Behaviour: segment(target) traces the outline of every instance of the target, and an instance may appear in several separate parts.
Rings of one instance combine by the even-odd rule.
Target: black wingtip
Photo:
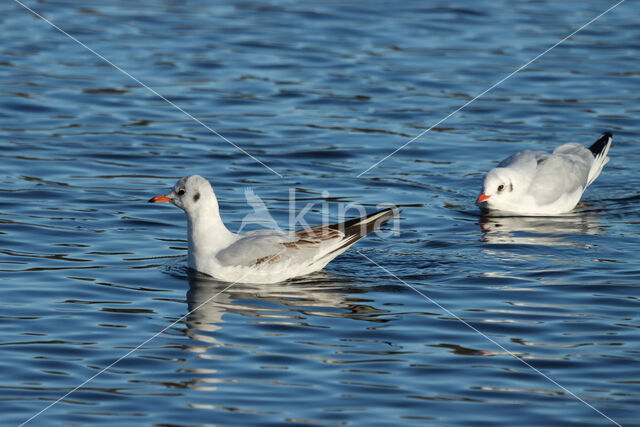
[[[589,149],[595,157],[604,151],[606,147],[610,142],[612,138],[612,134],[608,132],[604,132],[600,138],[589,147]]]
[[[396,207],[390,207],[359,218],[355,218],[342,223],[337,223],[328,225],[328,228],[336,229],[345,232],[346,229],[350,229],[355,226],[359,226],[361,222],[371,217],[380,216],[376,221],[368,223],[366,233],[362,235],[362,237],[390,220],[401,213],[403,211]]]
[[[390,207],[362,217],[353,219],[345,222],[328,225],[329,229],[337,230],[343,233],[344,237],[343,243],[339,247],[322,256],[325,257],[329,256],[350,246],[376,229],[383,225],[396,216],[400,214],[402,210],[396,207]],[[377,218],[374,220],[370,219]]]

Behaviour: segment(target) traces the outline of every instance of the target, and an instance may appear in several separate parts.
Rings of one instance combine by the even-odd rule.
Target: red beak
[[[483,193],[477,198],[476,203],[477,204],[479,204],[487,200],[491,197],[490,195],[486,195]]]
[[[171,202],[172,200],[172,199],[164,195],[160,195],[162,196],[157,196],[152,198],[147,202],[151,203],[166,202]]]

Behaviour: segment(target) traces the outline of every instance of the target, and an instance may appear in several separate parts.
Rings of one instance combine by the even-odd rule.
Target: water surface
[[[0,346],[2,350],[0,410],[7,425],[19,425],[122,356],[134,352],[31,421],[28,425],[202,425],[206,424],[437,425],[610,425],[640,425],[638,253],[640,187],[638,137],[640,17],[632,2],[625,3],[367,173],[363,171],[612,5],[607,2],[437,1],[423,4],[258,2],[209,3],[146,0],[124,3],[111,0],[83,5],[69,1],[30,1],[27,5],[276,171],[277,175],[12,1],[0,6],[3,41],[0,51],[1,196],[0,201]],[[277,223],[288,224],[292,190],[296,213],[312,202],[308,223],[321,222],[325,205],[333,221],[342,205],[356,202],[369,210],[386,203],[404,206],[398,235],[370,236],[315,275],[276,285],[229,285],[186,271],[185,217],[177,208],[146,204],[148,198],[166,192],[178,177],[198,173],[212,180],[227,225],[237,231],[252,211],[246,200],[247,189],[262,199]],[[611,161],[584,196],[584,207],[558,218],[484,218],[474,205],[484,172],[516,150],[551,149],[564,142],[593,143],[604,130],[614,133]]]

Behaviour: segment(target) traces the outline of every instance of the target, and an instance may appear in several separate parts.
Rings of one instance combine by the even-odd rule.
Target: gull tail
[[[600,174],[603,168],[609,162],[609,157],[607,157],[612,141],[612,134],[606,131],[597,141],[592,144],[589,148],[595,158],[588,175],[587,186],[591,184]]]
[[[402,212],[399,208],[389,208],[368,215],[363,217],[353,219],[345,222],[332,224],[324,226],[328,229],[338,231],[345,234],[338,247],[325,254],[320,258],[327,258],[332,259],[339,255],[352,245]]]

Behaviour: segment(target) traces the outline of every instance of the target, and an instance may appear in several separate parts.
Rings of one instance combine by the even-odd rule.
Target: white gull
[[[562,214],[570,211],[577,205],[584,191],[600,174],[604,165],[610,160],[607,156],[612,140],[611,133],[605,133],[588,148],[576,143],[570,143],[559,146],[551,153],[530,150],[519,152],[504,160],[486,174],[482,192],[475,202],[484,210],[505,212],[509,214],[537,216]]]
[[[391,208],[382,210],[366,216],[335,224],[325,224],[296,231],[286,232],[275,230],[259,230],[239,234],[229,231],[221,220],[217,199],[209,182],[200,176],[192,175],[181,179],[177,182],[170,193],[152,198],[149,202],[168,202],[184,210],[187,215],[188,257],[188,267],[223,281],[250,283],[275,283],[310,273],[319,270],[357,241],[398,214],[400,210]]]

